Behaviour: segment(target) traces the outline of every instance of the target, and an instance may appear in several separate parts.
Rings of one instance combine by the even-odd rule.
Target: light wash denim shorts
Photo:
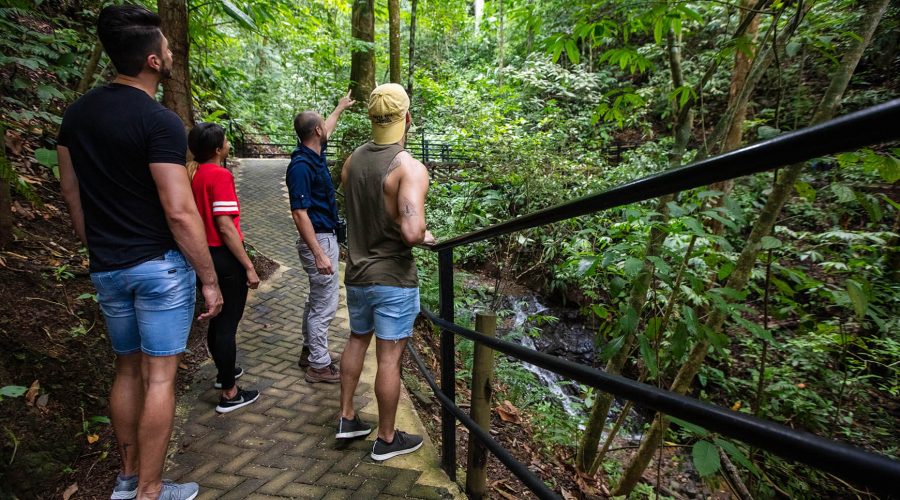
[[[168,356],[178,354],[185,350],[193,315],[196,296],[196,276],[193,269],[178,250],[169,250],[161,257],[124,269],[91,273],[91,278],[97,290],[97,298],[106,321],[109,336],[114,353],[122,355],[131,354],[140,351],[151,356]]]
[[[347,300],[350,319],[350,326],[352,334],[369,334],[374,330],[376,338],[384,340],[401,340],[411,336],[414,322],[420,311],[419,288],[405,288],[390,286],[372,285],[370,286],[347,286]]]

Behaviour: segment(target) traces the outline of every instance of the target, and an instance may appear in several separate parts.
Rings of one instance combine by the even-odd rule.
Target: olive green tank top
[[[357,286],[383,285],[409,288],[418,287],[417,272],[411,249],[403,241],[399,225],[388,214],[385,207],[383,185],[393,159],[404,149],[400,144],[379,145],[369,141],[355,150],[351,156],[344,187],[346,212],[348,220],[348,241],[349,249],[348,262],[345,273],[345,285]]]

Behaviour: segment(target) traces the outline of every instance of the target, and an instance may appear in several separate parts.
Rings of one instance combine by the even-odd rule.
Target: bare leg
[[[341,359],[340,373],[341,375],[341,392],[340,396],[341,406],[341,416],[347,419],[353,419],[355,416],[355,410],[353,404],[353,399],[363,367],[365,356],[373,334],[371,332],[367,334],[361,335],[351,333],[349,338],[345,346]]]
[[[144,401],[144,383],[141,368],[143,354],[138,352],[132,354],[116,356],[116,376],[112,387],[110,399],[110,410],[111,422],[115,433],[123,463],[122,473],[126,476],[139,474],[138,426]]]
[[[145,356],[142,366],[145,384],[144,408],[140,419],[138,439],[140,444],[140,470],[138,499],[155,500],[159,495],[162,485],[161,479],[166,452],[173,427],[175,400],[174,384],[178,365],[179,355],[159,357]]]
[[[384,441],[389,443],[393,441],[395,427],[394,427],[400,392],[400,361],[408,340],[406,338],[398,341],[376,339],[376,354],[378,366],[375,382],[375,391],[379,413],[379,419],[378,436]]]

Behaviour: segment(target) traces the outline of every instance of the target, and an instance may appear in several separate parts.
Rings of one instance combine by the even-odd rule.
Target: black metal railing
[[[786,458],[820,469],[879,492],[895,493],[900,480],[900,462],[887,457],[683,396],[622,377],[606,374],[600,370],[485,336],[454,324],[453,251],[456,247],[571,218],[773,169],[824,156],[900,139],[900,98],[877,106],[676,169],[642,178],[594,195],[584,197],[440,242],[430,248],[438,253],[439,316],[425,309],[425,315],[441,329],[440,344],[441,385],[437,387],[431,375],[410,347],[418,366],[434,390],[442,407],[442,467],[453,480],[456,475],[456,418],[540,498],[557,498],[534,473],[513,458],[461,411],[455,403],[455,335],[460,335],[508,355],[560,374],[587,385],[633,401],[643,406],[707,428]]]

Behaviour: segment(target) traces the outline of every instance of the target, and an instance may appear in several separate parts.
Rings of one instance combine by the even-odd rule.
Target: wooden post
[[[494,351],[479,343],[475,343],[472,373],[472,396],[470,417],[485,431],[490,431],[492,386],[493,378],[493,357]],[[484,497],[486,492],[486,465],[488,454],[486,449],[481,442],[470,433],[469,435],[466,482],[466,494],[473,499],[480,499]],[[476,331],[493,338],[496,334],[496,315],[492,312],[476,313]]]

